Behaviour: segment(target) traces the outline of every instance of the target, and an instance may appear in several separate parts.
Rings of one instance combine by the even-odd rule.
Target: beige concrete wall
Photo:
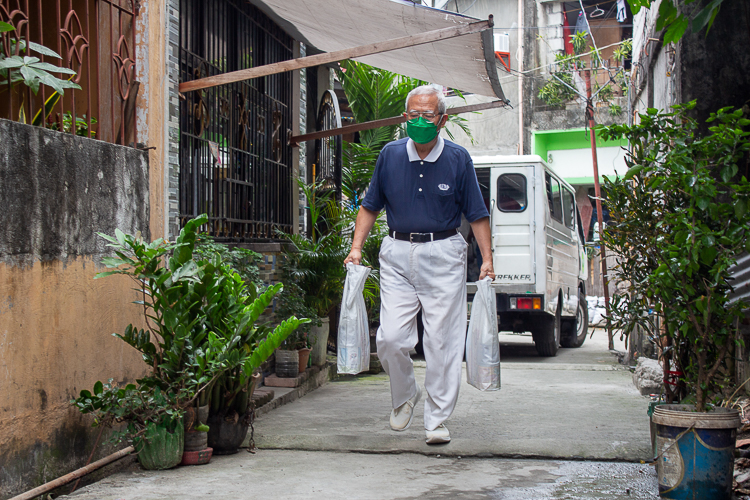
[[[94,281],[93,276],[102,269],[88,256],[62,262],[58,260],[48,263],[38,262],[24,267],[0,264],[0,392],[3,396],[0,408],[0,455],[0,498],[6,498],[80,467],[93,446],[95,436],[90,417],[81,415],[68,403],[83,389],[91,389],[97,380],[131,381],[145,373],[146,368],[137,351],[110,334],[123,331],[128,323],[142,324],[140,308],[130,303],[137,298],[128,279],[119,275]]]

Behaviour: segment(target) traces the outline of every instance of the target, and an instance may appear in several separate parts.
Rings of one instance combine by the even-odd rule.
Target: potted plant
[[[734,438],[739,419],[735,411],[717,407],[725,388],[732,383],[734,348],[738,344],[737,325],[745,304],[732,300],[731,271],[739,254],[749,249],[750,217],[750,183],[739,171],[750,150],[746,129],[750,121],[742,117],[742,110],[720,109],[709,118],[705,132],[700,135],[698,123],[688,115],[695,106],[694,101],[665,114],[650,108],[637,125],[607,127],[601,135],[606,138],[627,137],[631,149],[627,157],[628,171],[624,178],[606,181],[607,202],[611,219],[601,239],[619,258],[615,272],[627,291],[614,297],[611,313],[614,327],[628,334],[638,325],[661,341],[667,403],[683,402],[683,405],[661,405],[654,410],[657,434],[660,493],[666,497],[691,491],[704,498],[731,498]],[[721,463],[712,467],[694,467],[698,461],[715,459]],[[664,328],[658,328],[648,313],[651,308],[660,316]]]
[[[223,388],[221,409],[232,408],[247,390],[254,371],[302,321],[291,317],[273,329],[255,327],[255,322],[282,286],[271,287],[259,296],[247,295],[244,280],[216,255],[209,260],[195,260],[193,254],[198,228],[207,222],[207,216],[203,215],[186,223],[174,244],[161,239],[147,244],[139,235],[127,235],[116,229],[115,237],[100,235],[108,240],[116,256],[103,259],[103,264],[115,270],[97,274],[97,278],[121,273],[132,278],[142,292],[142,300],[136,302],[142,307],[147,328],[140,330],[129,324],[123,335],[114,334],[140,352],[152,372],[133,389],[145,395],[158,389],[166,398],[146,398],[143,403],[149,411],[167,410],[182,417],[183,408],[192,407],[197,399],[209,400],[203,392]],[[85,390],[75,402],[82,411],[89,408],[77,404],[93,400],[91,410],[96,410],[103,417],[115,411],[117,404],[105,405],[101,399],[112,395],[103,392],[97,393],[96,386],[93,395]],[[137,433],[143,431],[136,418],[134,427],[128,429]],[[156,423],[152,418],[151,423],[173,425],[173,421]],[[118,420],[135,418],[126,414]],[[136,434],[129,432],[129,437],[136,438]],[[106,421],[118,421],[105,418],[100,419]]]
[[[146,384],[130,384],[120,387],[110,379],[108,383],[96,382],[92,392],[85,390],[81,391],[80,396],[72,402],[81,413],[95,415],[94,426],[112,426],[123,423],[125,427],[113,434],[112,441],[116,443],[126,438],[132,441],[138,455],[139,462],[147,469],[155,470],[171,468],[180,463],[183,453],[183,434],[182,417],[184,412],[182,407],[189,395],[184,390],[178,393],[162,391],[159,387]]]
[[[293,279],[290,267],[286,261],[281,267],[284,286],[283,290],[279,293],[276,308],[276,314],[281,317],[293,316],[309,318],[309,322],[298,327],[288,338],[282,347],[297,351],[299,363],[298,373],[302,373],[307,366],[310,356],[312,344],[311,331],[313,327],[323,325],[317,315],[316,311],[305,303],[305,293]],[[281,354],[282,358],[291,354]],[[276,362],[280,361],[277,356]]]
[[[302,293],[302,300],[306,309],[311,310],[319,321],[314,322],[310,335],[312,346],[311,358],[314,365],[325,364],[327,343],[329,332],[329,315],[340,302],[346,271],[342,264],[348,252],[347,245],[337,226],[339,209],[330,190],[323,189],[324,180],[308,185],[298,179],[298,183],[307,201],[310,225],[310,235],[279,233],[291,243],[291,248],[286,251],[283,272],[285,283],[297,285]]]
[[[308,337],[308,333],[298,330],[293,333],[294,337],[295,347],[299,355],[299,374],[304,373],[308,365],[311,351],[311,345]]]

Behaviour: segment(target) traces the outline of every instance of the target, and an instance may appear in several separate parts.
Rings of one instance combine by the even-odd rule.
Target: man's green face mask
[[[408,120],[406,127],[407,134],[415,143],[422,144],[426,144],[434,140],[437,135],[438,131],[437,125],[421,116],[416,119]]]

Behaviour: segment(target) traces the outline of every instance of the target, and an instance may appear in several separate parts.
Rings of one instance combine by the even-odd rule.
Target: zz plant
[[[115,270],[99,273],[96,278],[122,273],[133,279],[143,298],[135,302],[142,307],[146,328],[139,329],[129,324],[123,335],[113,334],[140,352],[150,371],[147,376],[123,388],[98,382],[93,392],[83,391],[73,403],[84,413],[96,413],[98,422],[108,423],[128,421],[128,434],[134,436],[143,432],[148,422],[172,421],[181,416],[183,408],[192,405],[197,398],[206,403],[212,389],[217,388],[227,404],[243,399],[253,373],[295,328],[306,321],[293,317],[281,322],[274,330],[255,323],[281,289],[281,285],[274,285],[258,295],[253,283],[248,284],[216,253],[196,261],[194,251],[199,228],[207,222],[207,216],[203,215],[187,222],[174,243],[159,239],[148,244],[138,235],[128,235],[116,229],[114,237],[100,234],[114,251],[115,256],[103,259],[103,264]]]
[[[679,400],[694,394],[697,410],[702,412],[732,379],[733,346],[741,342],[736,333],[737,322],[745,305],[732,299],[731,273],[738,255],[750,249],[750,183],[746,177],[750,145],[748,127],[750,120],[744,118],[741,110],[723,108],[709,116],[707,134],[698,134],[698,123],[688,114],[696,105],[694,101],[666,113],[651,109],[633,126],[616,125],[604,129],[601,135],[609,139],[626,137],[631,148],[626,160],[629,170],[623,178],[606,181],[607,202],[611,219],[601,238],[619,257],[615,272],[627,291],[615,297],[612,306],[613,325],[628,335],[637,325],[661,341],[665,371],[679,374],[676,387],[668,383],[665,387],[669,401]],[[648,312],[653,309],[662,318],[664,326],[659,328]]]

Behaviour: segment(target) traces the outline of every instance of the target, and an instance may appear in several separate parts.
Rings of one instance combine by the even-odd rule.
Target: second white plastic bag
[[[367,312],[363,295],[366,280],[372,269],[364,266],[347,263],[347,273],[342,296],[342,300],[338,331],[337,372],[341,374],[356,374],[369,370],[370,356],[370,342]]]
[[[499,390],[501,386],[500,365],[500,357],[496,302],[496,297],[491,285],[491,278],[487,278],[476,282],[477,290],[472,305],[466,344],[466,354],[467,382],[481,391],[490,391]]]

